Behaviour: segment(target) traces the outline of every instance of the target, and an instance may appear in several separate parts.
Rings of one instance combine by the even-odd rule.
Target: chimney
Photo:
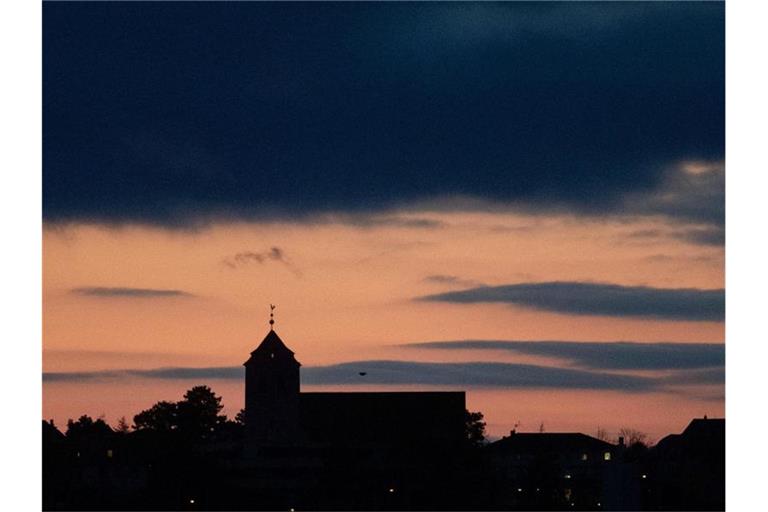
[[[620,447],[624,447],[625,443],[624,438],[623,436],[619,436],[618,441],[619,448]]]

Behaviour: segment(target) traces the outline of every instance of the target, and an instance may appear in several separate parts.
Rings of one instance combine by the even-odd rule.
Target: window
[[[586,453],[582,453],[581,456],[581,460],[584,461],[588,460],[588,454]]]
[[[611,459],[611,454],[609,451],[605,451],[607,452],[604,452],[603,457],[605,461],[610,461]]]

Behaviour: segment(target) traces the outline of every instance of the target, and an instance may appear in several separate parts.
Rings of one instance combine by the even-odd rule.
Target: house
[[[647,475],[649,505],[655,509],[670,510],[725,510],[725,418],[709,418],[705,417],[692,420],[682,433],[669,435],[658,442],[649,455]]]
[[[512,431],[509,435],[487,446],[488,459],[494,476],[495,505],[502,508],[523,509],[581,509],[596,510],[604,507],[604,474],[616,465],[617,447],[607,442],[579,433],[519,433]]]

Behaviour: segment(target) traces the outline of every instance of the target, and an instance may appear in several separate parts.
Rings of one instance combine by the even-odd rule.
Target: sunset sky
[[[269,303],[277,304],[275,328],[302,364],[302,389],[466,389],[468,408],[483,411],[493,437],[517,429],[617,433],[622,426],[643,430],[655,439],[682,430],[694,416],[724,416],[724,181],[724,5],[720,3],[462,4],[132,3],[45,3],[43,10],[43,416],[63,426],[69,417],[102,415],[112,424],[162,400],[177,400],[192,385],[207,383],[221,396],[230,417],[243,406],[243,362],[268,331]]]

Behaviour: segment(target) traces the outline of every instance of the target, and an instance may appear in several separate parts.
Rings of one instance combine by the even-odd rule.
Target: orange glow
[[[666,287],[723,288],[723,248],[689,244],[673,237],[674,227],[651,221],[619,222],[510,214],[401,213],[398,218],[426,218],[441,224],[435,228],[376,225],[364,228],[341,224],[229,223],[194,232],[131,227],[112,229],[78,225],[44,231],[44,371],[73,371],[170,366],[238,366],[266,333],[270,302],[276,304],[276,328],[304,366],[381,358],[437,361],[498,360],[536,362],[520,355],[403,349],[392,345],[410,342],[470,339],[525,339],[538,340],[723,342],[724,326],[721,322],[690,322],[563,315],[498,304],[461,305],[414,301],[416,297],[467,287],[472,283],[495,285],[520,282],[566,280]],[[634,396],[593,392],[469,391],[469,405],[486,413],[491,431],[504,433],[522,414],[559,430],[592,428],[602,418],[623,417],[627,424],[660,433],[672,430],[704,412],[723,412],[722,400],[703,403],[672,396]],[[44,416],[63,421],[77,412],[129,417],[158,400],[178,398],[193,383],[144,381],[93,386],[78,383],[45,383]],[[116,287],[180,290],[191,296],[163,297],[90,297],[71,292],[79,287]],[[243,251],[263,252],[279,246],[287,260],[250,261],[231,269],[224,261]],[[225,397],[229,413],[234,416],[242,401],[240,383],[224,381],[213,388]],[[457,276],[456,284],[425,280],[430,275]]]

